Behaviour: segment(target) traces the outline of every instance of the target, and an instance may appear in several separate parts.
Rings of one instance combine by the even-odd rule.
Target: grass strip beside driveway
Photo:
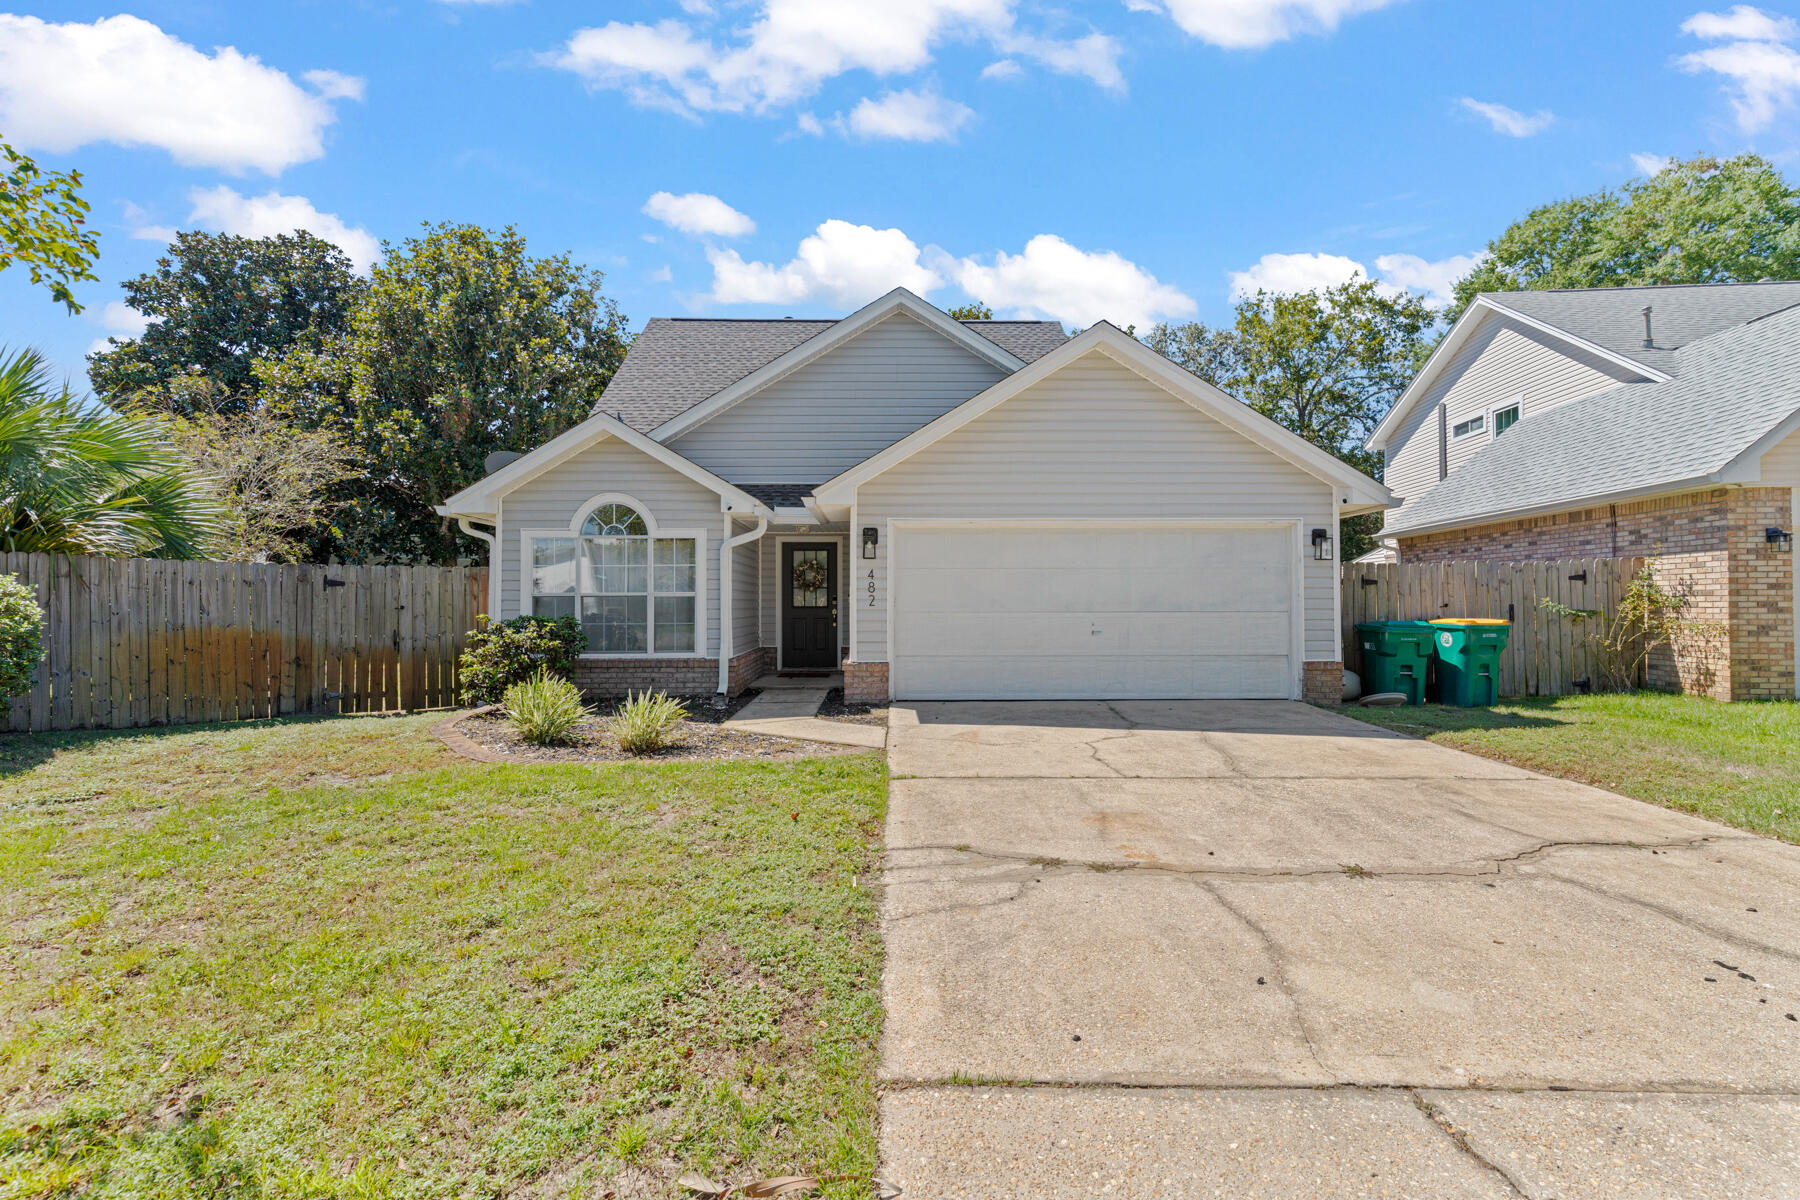
[[[1493,708],[1458,708],[1435,705],[1384,709],[1346,706],[1341,710],[1347,716],[1515,765],[1574,780],[1791,842],[1800,842],[1800,704],[1789,702],[1726,703],[1668,693],[1637,693],[1510,699]]]
[[[427,737],[432,718],[340,718],[173,731],[0,739],[0,956],[1,1195],[357,1197],[676,1195],[672,1179],[686,1168],[736,1179],[793,1170],[872,1172],[880,959],[874,896],[886,778],[876,756],[642,766],[486,766],[452,758]]]

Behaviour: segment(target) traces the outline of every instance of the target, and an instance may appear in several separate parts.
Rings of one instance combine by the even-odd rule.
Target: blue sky
[[[17,269],[0,272],[0,344],[39,346],[78,382],[89,345],[139,322],[119,301],[118,281],[151,267],[173,227],[262,234],[301,225],[340,242],[362,263],[429,220],[518,225],[536,252],[569,252],[598,269],[635,328],[654,315],[833,315],[904,283],[944,306],[977,297],[1004,314],[1052,317],[1073,324],[1228,318],[1234,288],[1328,284],[1358,268],[1392,284],[1438,294],[1494,234],[1538,202],[1627,180],[1662,156],[1759,150],[1793,171],[1800,148],[1800,8],[1583,0],[1106,0],[1048,5],[1021,0],[689,0],[600,4],[407,0],[299,4],[172,0],[115,7],[48,3],[0,15],[0,135],[57,168],[80,168],[102,237],[101,282],[80,288],[87,312],[69,317]]]

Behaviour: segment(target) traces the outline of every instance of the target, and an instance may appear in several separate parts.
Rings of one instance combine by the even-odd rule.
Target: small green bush
[[[509,687],[528,680],[542,670],[564,679],[571,678],[577,658],[587,645],[585,636],[573,618],[548,619],[528,616],[492,623],[483,615],[472,632],[460,663],[463,702],[475,705],[498,703]]]
[[[512,685],[505,691],[502,703],[509,722],[524,740],[540,746],[566,742],[570,733],[588,714],[577,689],[572,683],[541,668],[531,679]]]
[[[611,722],[611,730],[624,751],[634,754],[652,753],[670,744],[687,714],[681,702],[661,692],[645,693],[632,694],[619,706]]]
[[[34,597],[34,590],[11,575],[0,575],[0,718],[10,714],[10,698],[24,694],[32,690],[36,670],[43,657],[42,632],[44,614]]]

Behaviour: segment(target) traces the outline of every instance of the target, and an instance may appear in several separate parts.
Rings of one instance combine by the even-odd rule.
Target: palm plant
[[[118,414],[81,399],[53,383],[51,367],[35,350],[0,355],[0,551],[94,554],[192,559],[206,557],[222,533],[224,514],[207,480],[178,456],[168,431],[154,418]]]

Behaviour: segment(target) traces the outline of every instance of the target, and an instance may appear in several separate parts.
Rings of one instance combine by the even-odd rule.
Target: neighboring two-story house
[[[1069,339],[1053,321],[959,321],[901,289],[838,321],[655,319],[641,332],[590,419],[445,501],[438,511],[490,544],[490,613],[574,616],[588,635],[577,681],[594,695],[650,686],[684,694],[739,691],[765,671],[842,671],[851,700],[1055,698],[1306,698],[1336,703],[1342,684],[1336,533],[1339,517],[1388,507],[1389,491],[1102,322]]]
[[[1692,616],[1725,626],[1725,637],[1652,663],[1652,683],[1733,699],[1796,696],[1795,582],[1791,539],[1800,517],[1800,282],[1762,283],[1496,293],[1477,297],[1367,444],[1386,453],[1385,483],[1401,499],[1381,534],[1404,563],[1456,560],[1522,561],[1575,557],[1654,556],[1665,579],[1690,595]]]

